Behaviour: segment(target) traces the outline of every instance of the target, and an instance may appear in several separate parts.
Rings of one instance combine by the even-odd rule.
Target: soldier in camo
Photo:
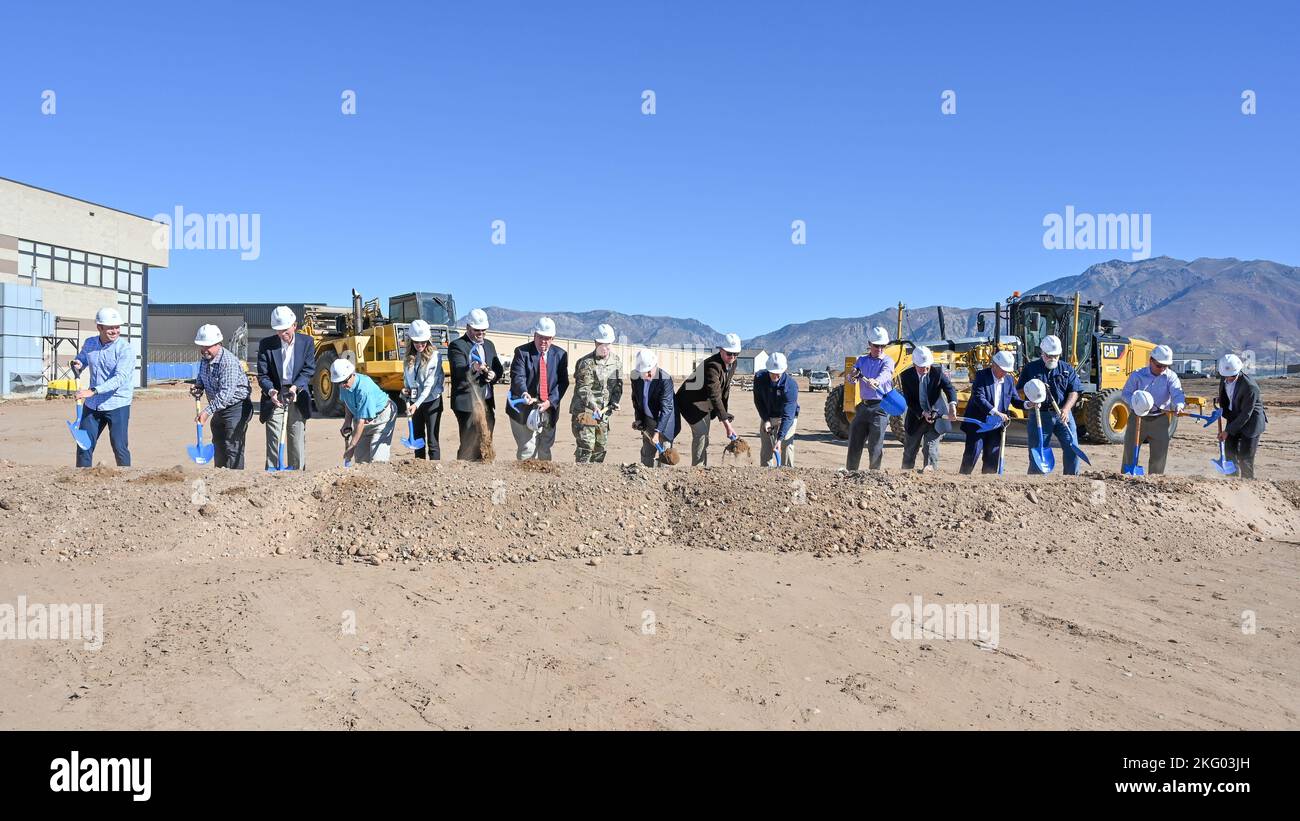
[[[596,349],[577,361],[575,372],[573,397],[570,410],[573,421],[573,430],[576,442],[575,462],[604,462],[610,425],[609,417],[618,407],[623,392],[621,359],[612,352],[611,346],[615,338],[612,326],[602,323],[597,329],[595,339]]]

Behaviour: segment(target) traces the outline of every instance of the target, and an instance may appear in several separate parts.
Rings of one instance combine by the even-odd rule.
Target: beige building
[[[137,352],[137,385],[144,385],[149,269],[168,266],[168,248],[154,245],[156,224],[151,219],[0,177],[0,281],[42,288],[45,309],[61,321],[60,328],[71,328],[69,320],[79,323],[78,344],[95,333],[94,315],[101,307],[116,306],[124,321],[121,334]],[[59,364],[67,363],[67,347],[60,351]]]

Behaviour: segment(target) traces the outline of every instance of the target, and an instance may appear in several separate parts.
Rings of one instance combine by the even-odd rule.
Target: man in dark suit
[[[305,425],[311,414],[310,384],[316,369],[314,340],[309,335],[297,333],[297,317],[288,306],[279,306],[272,311],[271,326],[275,333],[258,341],[257,378],[261,393],[258,418],[265,424],[266,468],[278,467],[282,428],[286,433],[285,461],[287,467],[297,470],[305,470]]]
[[[1009,420],[1010,406],[1023,407],[1023,400],[1018,396],[1011,370],[1014,366],[1014,355],[1009,351],[1000,351],[994,355],[991,367],[979,370],[973,383],[965,414],[968,420],[960,427],[967,436],[960,473],[972,474],[976,462],[983,452],[982,474],[996,474],[1002,457],[1002,434]],[[1002,425],[984,434],[977,434],[977,429],[991,414],[1001,418]]]
[[[677,413],[690,427],[692,435],[692,465],[706,465],[711,419],[720,419],[729,440],[736,437],[732,423],[734,416],[728,412],[729,391],[741,345],[739,335],[727,334],[725,343],[719,347],[718,352],[704,360],[696,369],[693,375],[676,391],[675,404]]]
[[[448,356],[452,382],[452,410],[456,417],[459,431],[458,459],[476,461],[480,459],[478,430],[473,423],[474,408],[478,399],[483,402],[489,434],[495,427],[495,402],[493,385],[502,379],[503,369],[492,340],[486,340],[485,333],[489,326],[488,317],[482,309],[475,308],[469,315],[465,334],[449,344]]]
[[[1254,479],[1254,459],[1260,437],[1266,428],[1267,419],[1258,384],[1252,377],[1244,373],[1242,360],[1233,353],[1222,356],[1218,367],[1220,376],[1219,403],[1226,424],[1217,437],[1224,444],[1226,457],[1237,465],[1236,476],[1245,479]]]
[[[634,413],[633,429],[642,433],[640,457],[643,465],[650,467],[663,463],[663,459],[655,460],[659,452],[655,442],[667,450],[678,432],[678,426],[671,375],[657,366],[657,356],[652,350],[644,349],[638,351],[635,358],[635,372],[631,378],[630,392]]]
[[[913,367],[901,373],[899,377],[900,389],[907,401],[907,409],[904,421],[905,433],[902,469],[914,470],[917,454],[923,443],[925,452],[923,470],[937,470],[939,459],[939,444],[942,434],[936,427],[940,416],[953,420],[956,416],[956,393],[948,376],[941,367],[935,366],[932,351],[922,346],[912,352]],[[940,395],[947,400],[940,411]]]
[[[551,449],[554,442],[561,401],[569,385],[567,351],[551,344],[556,333],[555,323],[548,317],[540,317],[534,327],[533,341],[515,348],[510,367],[510,393],[507,410],[517,447],[517,459],[521,461],[535,458],[541,461],[551,461]]]

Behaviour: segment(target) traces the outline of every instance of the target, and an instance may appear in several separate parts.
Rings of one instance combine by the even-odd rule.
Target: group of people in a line
[[[958,420],[966,440],[960,472],[998,473],[1010,407],[1026,410],[1030,442],[1055,436],[1061,445],[1066,475],[1079,472],[1073,409],[1084,389],[1077,371],[1061,359],[1062,343],[1055,335],[1042,338],[1039,355],[1014,376],[1015,356],[999,350],[973,380],[964,416],[959,418],[956,389],[928,347],[914,348],[911,367],[896,375],[888,332],[879,326],[871,331],[868,353],[858,358],[845,380],[858,385],[861,397],[850,426],[846,468],[859,471],[865,446],[869,469],[880,469],[890,409],[881,402],[896,388],[906,401],[902,468],[914,470],[919,455],[925,471],[939,468],[939,440]],[[554,344],[556,324],[546,316],[535,322],[532,341],[514,349],[507,374],[488,332],[488,314],[477,308],[471,311],[464,334],[449,344],[450,403],[459,431],[458,460],[480,459],[480,428],[496,429],[496,385],[508,381],[506,407],[518,459],[550,460],[565,394],[574,388],[568,408],[578,463],[604,462],[613,421],[624,400],[623,363],[613,349],[615,329],[603,323],[593,333],[593,349],[576,362],[571,383],[567,351]],[[729,441],[739,438],[728,406],[742,341],[734,332],[678,388],[651,348],[637,350],[629,387],[633,429],[641,436],[640,459],[645,466],[662,465],[678,434],[690,429],[692,465],[708,465],[711,427],[717,420]],[[297,316],[285,305],[271,314],[272,335],[260,340],[257,357],[258,417],[265,427],[267,468],[306,469],[306,422],[311,418],[311,385],[317,369],[314,338],[298,332]],[[120,334],[121,317],[113,307],[96,313],[97,336],[87,339],[71,365],[77,375],[88,369],[91,386],[76,393],[84,403],[81,426],[89,435],[91,448],[77,450],[77,466],[90,467],[95,444],[106,427],[118,466],[130,466],[128,432],[135,354]],[[224,344],[219,327],[205,323],[195,335],[200,358],[194,387],[197,423],[210,429],[216,467],[244,469],[246,432],[254,409],[244,365]],[[1185,398],[1167,346],[1155,346],[1147,366],[1132,373],[1123,389],[1123,401],[1139,424],[1127,424],[1123,467],[1133,458],[1139,427],[1149,455],[1148,473],[1164,473],[1173,416],[1183,413]],[[399,411],[390,396],[347,357],[337,357],[330,366],[329,379],[344,407],[343,464],[389,460]],[[444,371],[430,324],[417,318],[408,326],[402,397],[410,416],[415,458],[437,460],[445,389]],[[760,464],[793,466],[800,393],[784,354],[777,352],[753,378],[753,399],[759,420]],[[1219,437],[1243,478],[1254,477],[1254,455],[1267,420],[1258,385],[1235,354],[1227,354],[1219,361],[1219,405],[1226,423]],[[1032,459],[1029,472],[1042,472]],[[991,416],[1002,424],[985,425]]]

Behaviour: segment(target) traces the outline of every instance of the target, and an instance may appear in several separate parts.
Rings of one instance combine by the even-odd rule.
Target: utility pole
[[[1276,376],[1278,365],[1278,361],[1279,341],[1280,335],[1275,334],[1275,374]]]

